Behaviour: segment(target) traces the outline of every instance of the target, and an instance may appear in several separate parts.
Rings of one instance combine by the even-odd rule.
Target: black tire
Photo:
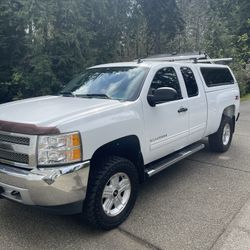
[[[83,215],[86,221],[92,226],[98,229],[110,230],[120,225],[124,221],[126,220],[134,206],[137,196],[138,192],[139,182],[138,173],[136,167],[128,160],[121,157],[115,156],[111,156],[98,163],[98,169],[94,172],[90,181],[83,209]],[[109,181],[114,175],[119,173],[124,173],[129,178],[130,184],[130,195],[128,199],[127,203],[123,209],[120,213],[114,216],[108,216],[104,210],[103,205],[103,194],[104,188],[108,185]]]
[[[216,133],[209,136],[209,145],[211,150],[215,152],[219,152],[221,153],[226,152],[229,148],[230,147],[233,135],[233,122],[231,118],[227,116],[223,116],[222,119],[220,126],[217,132]],[[223,135],[224,129],[226,126],[230,128],[230,139],[223,142]]]

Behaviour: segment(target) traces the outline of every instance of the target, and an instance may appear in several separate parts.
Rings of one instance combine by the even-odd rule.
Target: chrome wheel
[[[127,174],[123,173],[116,173],[116,174],[112,176],[106,184],[103,191],[102,198],[102,206],[104,211],[107,216],[113,217],[121,213],[126,206],[129,200],[131,193],[131,183],[129,178]]]
[[[231,129],[229,124],[227,122],[224,127],[222,137],[222,141],[225,146],[229,143],[231,135]]]

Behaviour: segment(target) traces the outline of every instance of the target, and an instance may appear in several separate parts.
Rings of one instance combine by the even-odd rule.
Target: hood
[[[4,121],[37,125],[40,126],[57,126],[62,121],[65,123],[73,117],[75,117],[79,114],[81,117],[97,113],[118,107],[120,107],[123,105],[120,101],[114,100],[105,99],[89,98],[65,97],[59,96],[47,96],[43,97],[40,97],[22,100],[8,103],[0,105],[0,120]]]

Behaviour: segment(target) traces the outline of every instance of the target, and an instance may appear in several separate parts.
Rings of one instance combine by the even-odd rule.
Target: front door
[[[188,120],[189,113],[188,106],[188,102],[187,98],[183,96],[183,86],[181,87],[177,76],[176,71],[173,67],[165,67],[158,70],[155,75],[152,81],[151,85],[149,89],[149,93],[153,93],[157,89],[163,87],[169,87],[174,88],[177,92],[178,96],[177,100],[167,102],[159,104],[154,107],[150,106],[148,102],[144,102],[144,117],[146,125],[146,132],[147,140],[149,147],[149,154],[146,160],[148,162],[158,159],[166,155],[184,147],[188,144],[188,137],[189,133]]]

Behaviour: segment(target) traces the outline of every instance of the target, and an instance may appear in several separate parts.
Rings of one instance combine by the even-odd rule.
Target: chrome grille
[[[24,137],[12,136],[8,135],[0,134],[0,142],[8,142],[16,144],[27,145],[31,144],[30,143],[30,139],[28,137]]]
[[[3,150],[0,149],[0,158],[6,160],[14,162],[28,164],[29,162],[29,156],[27,154],[23,154],[14,152],[11,152]]]
[[[31,169],[36,167],[36,150],[37,136],[33,136],[14,133],[11,133],[0,131],[0,163],[2,163],[19,167]]]

